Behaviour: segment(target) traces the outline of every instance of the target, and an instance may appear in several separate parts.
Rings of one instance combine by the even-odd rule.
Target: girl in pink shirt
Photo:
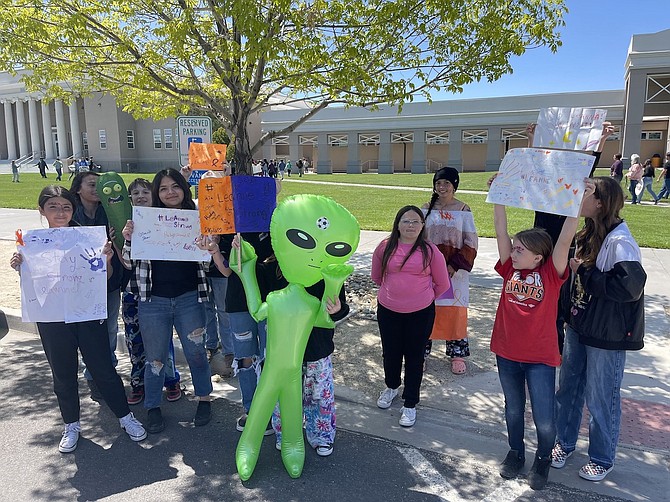
[[[379,287],[377,316],[382,343],[386,390],[381,392],[377,405],[383,409],[389,408],[397,395],[401,380],[402,361],[405,360],[404,405],[401,409],[400,426],[412,427],[416,420],[416,405],[419,401],[421,383],[423,374],[424,348],[431,332],[435,315],[434,300],[450,288],[450,283],[445,259],[435,245],[426,240],[424,215],[417,206],[404,206],[396,215],[391,235],[379,244],[373,255],[371,277]]]

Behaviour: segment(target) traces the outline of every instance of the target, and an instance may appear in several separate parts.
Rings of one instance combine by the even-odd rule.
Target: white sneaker
[[[77,447],[79,435],[81,429],[79,420],[75,422],[66,424],[59,445],[59,451],[62,453],[68,453],[74,451]]]
[[[391,405],[393,401],[398,394],[398,389],[387,388],[379,394],[380,396],[377,402],[377,406],[382,409],[388,409]]]
[[[416,408],[409,408],[401,407],[401,416],[399,420],[399,425],[406,427],[410,427],[414,425],[416,421]]]
[[[147,433],[143,426],[134,416],[132,412],[127,415],[119,419],[120,426],[124,429],[132,441],[138,442],[143,440],[147,437]]]

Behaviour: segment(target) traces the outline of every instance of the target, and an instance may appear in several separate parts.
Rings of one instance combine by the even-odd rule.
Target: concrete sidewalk
[[[629,352],[622,392],[624,398],[622,427],[616,467],[603,483],[591,483],[577,477],[577,468],[587,461],[587,428],[584,422],[577,451],[563,470],[552,469],[550,481],[582,490],[625,499],[657,501],[670,500],[670,380],[670,320],[670,250],[642,249],[643,263],[648,275],[646,290],[646,327],[645,350]],[[503,399],[495,369],[489,368],[460,377],[452,378],[443,392],[426,395],[420,406],[418,424],[409,431],[397,425],[400,405],[397,401],[390,410],[379,410],[372,396],[378,389],[365,392],[347,383],[337,386],[338,406],[338,428],[360,432],[399,441],[421,448],[446,454],[461,462],[481,462],[494,468],[507,451],[502,405]],[[476,305],[490,316],[494,315],[502,281],[492,269],[498,257],[495,239],[480,239],[478,255],[471,279],[472,287],[487,293],[481,296],[483,305]],[[12,239],[15,227],[37,228],[41,226],[35,211],[3,210],[0,216],[0,239]],[[386,236],[384,232],[362,231],[359,249],[351,260],[358,273],[369,273],[371,257],[376,245]],[[215,383],[215,395],[239,403],[239,393],[233,380],[220,380]],[[23,331],[30,326],[20,324],[19,312],[10,311],[10,328]],[[365,362],[379,366],[370,371],[381,372],[381,356]],[[534,438],[532,422],[528,415],[528,437]],[[120,373],[127,371],[124,357],[119,368]],[[375,329],[374,323],[369,323],[371,331]]]

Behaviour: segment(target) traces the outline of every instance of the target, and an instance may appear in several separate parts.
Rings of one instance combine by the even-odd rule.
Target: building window
[[[462,143],[467,144],[482,144],[488,142],[488,130],[463,130],[462,133]]]
[[[154,149],[161,149],[162,147],[162,142],[161,129],[153,129],[153,137]]]
[[[400,132],[398,133],[391,133],[391,143],[414,143],[414,134],[410,132]]]
[[[88,139],[87,132],[82,132],[82,147],[84,151],[87,151],[88,149]]]
[[[512,140],[527,140],[528,138],[525,128],[523,129],[502,129],[501,134],[501,141]]]
[[[432,144],[436,145],[443,144],[449,144],[449,131],[427,131],[425,134],[425,144]]]
[[[348,144],[348,134],[332,134],[328,136],[328,145],[336,147],[346,147]]]
[[[173,147],[173,135],[172,129],[164,129],[164,133],[165,149],[172,149]]]
[[[103,150],[107,148],[106,130],[102,129],[103,130],[99,130],[99,148]]]
[[[644,141],[658,141],[662,140],[662,131],[643,131],[641,134],[641,139]]]
[[[132,130],[128,130],[126,131],[127,141],[127,148],[130,149],[135,149],[135,142],[134,131]]]
[[[289,136],[276,136],[272,138],[272,144],[275,145],[289,145]]]
[[[316,135],[311,135],[309,136],[299,136],[299,144],[302,145],[308,145],[317,146],[318,144],[318,136]]]
[[[648,75],[647,78],[646,99],[646,103],[666,103],[670,102],[670,75],[666,74],[660,75]]]
[[[361,133],[358,137],[358,143],[362,145],[369,146],[375,146],[380,144],[380,133],[375,133],[371,134]]]

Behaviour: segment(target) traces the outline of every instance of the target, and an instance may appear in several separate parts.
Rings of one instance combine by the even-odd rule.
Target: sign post
[[[178,138],[178,147],[180,166],[188,165],[188,157],[189,147],[191,143],[212,143],[212,121],[210,117],[204,116],[181,116],[177,118]]]

